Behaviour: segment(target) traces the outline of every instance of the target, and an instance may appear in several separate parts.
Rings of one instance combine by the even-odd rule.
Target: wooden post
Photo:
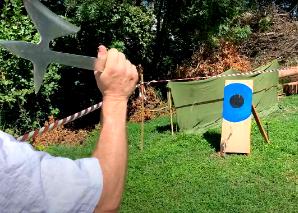
[[[171,126],[171,131],[172,135],[174,135],[174,131],[173,120],[172,103],[171,92],[169,89],[167,95],[168,93],[168,104],[170,116]]]
[[[252,105],[252,109],[253,115],[255,119],[259,129],[263,137],[267,143],[270,143],[269,138],[265,130],[262,125],[259,117],[257,113],[256,109],[254,105]]]
[[[144,147],[144,118],[145,114],[144,110],[145,112],[144,101],[144,80],[143,73],[141,73],[141,114],[142,118],[141,125],[141,137],[140,146],[140,150],[143,151]]]

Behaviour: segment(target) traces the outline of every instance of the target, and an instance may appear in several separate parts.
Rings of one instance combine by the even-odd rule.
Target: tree
[[[194,0],[151,0],[150,3],[152,3],[154,7],[154,11],[156,18],[156,33],[153,46],[154,53],[153,56],[153,62],[150,69],[155,71],[150,77],[158,78],[168,76],[176,67],[183,60],[187,58],[204,42],[210,42],[210,38],[217,36],[221,25],[224,24],[239,14],[242,10],[245,4],[244,0],[239,1],[235,0],[204,0],[200,1]]]

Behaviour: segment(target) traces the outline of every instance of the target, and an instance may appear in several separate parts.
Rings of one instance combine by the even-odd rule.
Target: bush
[[[11,54],[4,49],[0,49],[0,117],[0,128],[9,132],[17,134],[21,132],[27,131],[37,127],[47,118],[48,114],[55,114],[59,112],[52,104],[51,99],[55,94],[58,89],[58,82],[60,78],[57,66],[50,66],[44,80],[44,83],[39,93],[35,95],[34,90],[32,69],[34,68],[29,61],[19,58]],[[39,42],[39,35],[33,24],[31,22],[28,16],[25,16],[25,11],[21,0],[17,0],[13,1],[5,0],[1,11],[0,32],[0,38],[4,40],[20,40],[30,42]]]
[[[272,20],[269,16],[265,16],[267,17],[264,17],[260,19],[258,25],[259,23],[259,28],[261,32],[265,32],[265,31],[269,30],[272,25]]]
[[[252,33],[252,31],[249,25],[242,26],[238,24],[236,24],[234,25],[228,22],[219,26],[219,34],[218,32],[219,37],[224,38],[227,40],[237,43],[241,42],[249,38],[249,37]]]
[[[65,4],[74,21],[77,25],[81,26],[81,30],[78,35],[77,39],[78,41],[78,45],[82,47],[81,51],[89,55],[93,53],[95,48],[100,44],[104,44],[110,47],[115,47],[120,49],[118,50],[123,50],[134,63],[139,64],[148,58],[149,46],[151,43],[154,35],[153,34],[152,27],[154,23],[154,18],[153,13],[150,9],[133,5],[126,2],[119,4],[119,1],[113,0],[101,0],[95,1],[91,0],[81,1],[76,1],[66,0]]]

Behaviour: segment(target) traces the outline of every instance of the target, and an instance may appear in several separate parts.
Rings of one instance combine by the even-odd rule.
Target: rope
[[[217,78],[228,77],[245,76],[249,76],[259,74],[268,73],[279,72],[279,69],[274,69],[274,70],[256,71],[247,72],[243,73],[225,74],[221,74],[213,76],[200,77],[186,78],[170,79],[172,80],[166,79],[168,80],[153,80],[146,82],[144,82],[144,84],[149,85],[153,83],[165,83],[169,82],[184,81],[202,80],[209,79]]]
[[[157,112],[167,109],[169,107],[165,107],[161,108],[153,110],[148,110],[151,112]]]
[[[32,131],[21,136],[16,139],[19,141],[27,141],[32,138],[34,138],[39,135],[43,134],[57,127],[68,123],[73,121],[94,111],[102,107],[102,102],[101,102],[97,104],[96,104],[81,111],[67,117],[63,119],[59,120],[56,121],[48,126],[45,126],[41,128],[34,131]]]

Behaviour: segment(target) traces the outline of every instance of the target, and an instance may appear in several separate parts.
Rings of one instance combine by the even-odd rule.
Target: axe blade
[[[34,84],[35,94],[37,94],[43,82],[43,79],[47,69],[48,65],[49,64],[44,62],[38,61],[40,62],[33,62],[34,70],[33,69],[34,77]]]
[[[38,50],[37,45],[32,43],[21,41],[10,41],[0,40],[0,46],[4,47],[6,49],[13,54],[26,59],[31,60],[33,55],[35,55],[36,50]]]
[[[33,72],[34,78],[34,84],[35,92],[36,94],[39,90],[42,84],[44,75],[45,75],[49,62],[49,52],[40,52],[43,50],[37,45],[32,43],[20,41],[6,41],[0,40],[0,45],[8,50],[12,53],[22,58],[29,60],[33,63],[34,68]]]
[[[80,29],[80,28],[66,21],[58,16],[41,3],[39,0],[23,0],[26,10],[41,36],[42,37],[41,42],[48,44],[52,40],[59,37],[77,33]]]
[[[79,28],[64,20],[51,11],[46,7],[38,0],[23,0],[26,9],[33,22],[41,36],[41,41],[37,44],[21,41],[6,41],[0,40],[0,45],[7,49],[12,53],[20,57],[24,58],[33,62],[34,68],[33,72],[34,76],[34,81],[35,93],[38,92],[42,84],[44,76],[46,72],[47,68],[50,63],[57,63],[80,68],[85,69],[93,70],[97,58],[91,57],[57,52],[50,50],[49,45],[50,41],[56,38],[78,32],[80,28]]]

